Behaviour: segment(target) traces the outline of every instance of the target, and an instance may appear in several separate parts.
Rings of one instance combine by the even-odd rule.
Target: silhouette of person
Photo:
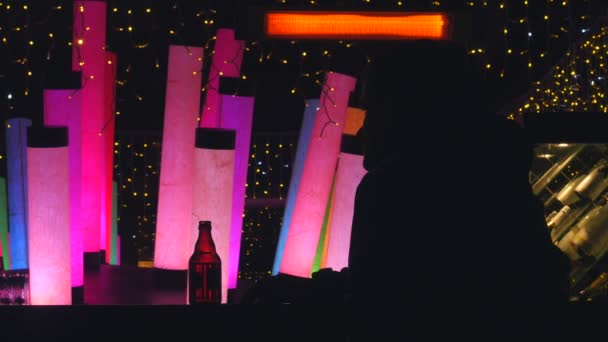
[[[533,194],[528,179],[532,156],[532,145],[521,128],[516,123],[497,117],[486,99],[490,90],[475,77],[465,59],[466,55],[462,49],[450,44],[420,41],[398,49],[391,47],[377,53],[367,83],[367,116],[360,133],[364,148],[364,166],[368,171],[356,192],[349,261],[352,295],[356,315],[382,312],[386,305],[413,310],[420,320],[448,322],[437,317],[437,311],[461,315],[468,311],[490,323],[502,322],[506,313],[521,307],[543,309],[547,305],[558,305],[567,302],[569,263],[567,258],[551,241],[544,217],[542,205]]]

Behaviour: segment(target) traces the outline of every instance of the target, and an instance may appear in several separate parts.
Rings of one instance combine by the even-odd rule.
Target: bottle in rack
[[[195,245],[194,250],[189,262],[188,282],[189,288],[188,295],[190,305],[210,303],[221,303],[221,261],[217,252],[215,246],[211,233],[211,221],[199,221],[198,231],[199,230],[198,238]]]

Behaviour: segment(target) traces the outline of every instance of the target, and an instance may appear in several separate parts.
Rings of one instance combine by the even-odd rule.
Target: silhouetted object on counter
[[[366,78],[367,117],[360,133],[364,149],[364,167],[368,170],[356,192],[348,270],[339,273],[349,277],[334,276],[336,284],[348,278],[348,301],[353,307],[353,337],[369,331],[386,331],[395,308],[411,312],[403,327],[402,333],[419,329],[427,323],[437,324],[439,332],[449,326],[462,332],[505,327],[511,323],[521,323],[548,306],[558,306],[568,301],[568,259],[550,240],[542,205],[534,195],[528,180],[532,157],[532,146],[525,133],[516,123],[496,116],[491,104],[483,102],[489,89],[474,77],[462,48],[446,44],[421,41],[375,51],[372,68]],[[284,286],[283,291],[301,294],[309,291],[278,280],[273,286]],[[542,327],[540,316],[534,323]]]
[[[221,303],[221,261],[216,249],[211,233],[211,221],[199,221],[199,234],[195,246],[193,254],[190,259],[189,264],[188,281],[189,289],[188,293],[189,297],[189,304]]]

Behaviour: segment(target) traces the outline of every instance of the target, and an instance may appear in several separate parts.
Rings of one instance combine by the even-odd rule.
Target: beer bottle
[[[199,221],[199,231],[198,238],[195,245],[194,250],[189,262],[188,282],[189,286],[189,303],[192,305],[210,303],[221,303],[221,261],[214,244],[211,233],[211,221]]]

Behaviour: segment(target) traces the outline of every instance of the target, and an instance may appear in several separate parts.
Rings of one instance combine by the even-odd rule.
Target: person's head
[[[363,81],[365,85],[364,102],[366,103],[367,115],[360,135],[363,140],[365,157],[364,165],[368,170],[389,155],[396,153],[408,143],[418,138],[419,128],[432,124],[439,124],[443,122],[447,125],[457,117],[463,109],[470,109],[472,113],[477,111],[470,95],[475,92],[472,85],[472,79],[467,60],[467,55],[462,47],[452,44],[422,40],[379,50],[373,55],[367,76]]]

